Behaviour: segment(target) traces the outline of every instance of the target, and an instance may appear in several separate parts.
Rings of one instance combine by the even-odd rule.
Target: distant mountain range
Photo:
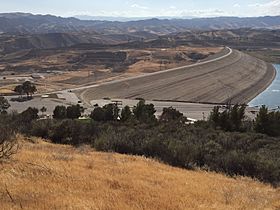
[[[152,18],[150,17],[123,17],[105,16],[96,16],[82,15],[81,15],[74,16],[74,17],[81,20],[95,20],[108,21],[112,21],[125,22],[132,21],[147,20]],[[163,16],[160,16],[158,17],[152,17],[154,18],[162,20],[165,19],[192,19],[196,17],[193,17],[189,16],[179,17]]]
[[[2,13],[0,16],[0,32],[3,33],[58,33],[81,32],[105,34],[122,34],[140,32],[144,32],[159,35],[163,35],[173,33],[183,32],[187,30],[216,30],[227,29],[250,28],[280,29],[280,16],[254,17],[247,18],[229,17],[205,18],[183,19],[159,19],[155,18],[151,19],[130,21],[125,22],[115,21],[87,20],[81,20],[77,18],[65,18],[49,15],[35,15],[27,13]]]
[[[251,29],[245,28],[243,29],[236,29],[230,30],[226,29],[222,30],[202,31],[191,31],[191,30],[179,33],[162,36],[159,37],[150,33],[142,32],[126,34],[110,34],[106,35],[85,33],[58,33],[36,34],[20,34],[22,35],[4,34],[0,35],[0,56],[11,53],[34,49],[43,50],[48,49],[57,50],[71,49],[69,48],[86,50],[97,49],[104,49],[109,48],[124,49],[128,48],[132,49],[151,48],[166,48],[180,46],[221,46],[226,45],[238,49],[251,49],[280,48],[280,30],[258,29]]]

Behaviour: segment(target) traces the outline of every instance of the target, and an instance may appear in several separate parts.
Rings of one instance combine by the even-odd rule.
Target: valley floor
[[[1,209],[129,209],[229,209],[280,209],[280,190],[247,178],[231,178],[218,174],[199,171],[189,171],[168,166],[155,161],[142,157],[128,156],[111,153],[99,153],[88,147],[74,148],[70,146],[55,145],[36,139],[31,140],[21,140],[21,147],[17,154],[9,161],[0,164],[0,197]]]

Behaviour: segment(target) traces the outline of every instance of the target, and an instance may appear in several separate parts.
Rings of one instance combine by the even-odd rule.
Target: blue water
[[[276,65],[274,65],[276,69],[277,73],[276,77],[272,84],[262,93],[259,95],[249,103],[249,107],[250,105],[251,107],[265,105],[271,109],[279,109],[280,107],[280,64]]]

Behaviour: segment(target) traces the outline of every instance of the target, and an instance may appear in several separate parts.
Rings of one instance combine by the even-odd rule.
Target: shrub
[[[159,125],[152,127],[140,125],[126,126],[118,126],[110,125],[100,133],[95,141],[94,146],[97,150],[106,151],[111,151],[128,154],[143,155],[150,157],[157,158],[171,165],[186,168],[202,167],[213,171],[222,172],[231,175],[239,175],[248,176],[277,185],[280,181],[279,177],[280,169],[279,157],[280,141],[277,139],[273,139],[262,135],[254,134],[227,133],[220,131],[188,125],[170,123],[172,124]]]
[[[6,114],[7,113],[7,109],[11,106],[10,105],[7,99],[2,96],[0,96],[0,114]]]
[[[27,110],[23,111],[20,115],[22,122],[30,123],[31,122],[34,120],[38,119],[40,117],[38,116],[39,110],[36,108],[29,107]]]
[[[15,139],[15,134],[13,130],[7,126],[3,125],[1,125],[0,130],[0,160],[3,160],[8,158],[12,155],[17,151],[18,147],[17,143]]]
[[[47,139],[48,138],[50,137],[50,133],[52,129],[53,125],[54,124],[52,120],[42,120],[38,121],[32,123],[31,135]]]

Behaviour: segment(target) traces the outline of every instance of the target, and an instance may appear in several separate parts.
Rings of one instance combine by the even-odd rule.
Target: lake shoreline
[[[265,105],[270,109],[278,109],[280,105],[280,64],[276,64],[272,65],[274,66],[276,73],[276,75],[274,79],[270,85],[262,92],[258,95],[252,100],[248,103],[249,107],[259,107],[263,105]]]

